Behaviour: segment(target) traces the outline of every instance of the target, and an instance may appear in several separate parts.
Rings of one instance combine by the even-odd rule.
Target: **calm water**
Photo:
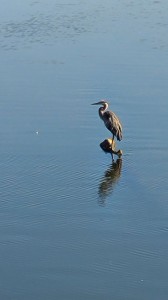
[[[38,0],[16,1],[1,0],[0,23],[0,83],[0,133],[1,137],[0,158],[0,298],[4,300],[68,300],[72,299],[97,300],[167,300],[168,290],[168,183],[168,146],[167,131],[168,109],[168,38],[167,1],[121,1],[99,0],[86,3],[82,1]],[[112,166],[110,154],[104,155],[98,144],[110,135],[99,118],[96,107],[89,105],[102,98],[109,99],[110,106],[121,118],[124,129],[124,140],[117,145],[124,153],[122,160],[116,160]]]

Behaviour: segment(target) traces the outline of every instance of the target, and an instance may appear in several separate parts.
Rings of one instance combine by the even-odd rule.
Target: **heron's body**
[[[113,136],[113,141],[115,136],[116,136],[117,140],[121,141],[122,139],[122,127],[121,123],[119,119],[115,114],[115,113],[111,111],[107,111],[108,105],[108,103],[106,101],[102,100],[102,101],[95,103],[92,104],[95,105],[102,105],[99,109],[99,115],[102,120],[103,120],[106,127],[112,134]]]

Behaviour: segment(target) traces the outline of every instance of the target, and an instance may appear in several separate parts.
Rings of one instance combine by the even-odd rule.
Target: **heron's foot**
[[[123,151],[119,149],[116,154],[117,154],[118,157],[121,158],[123,153]]]

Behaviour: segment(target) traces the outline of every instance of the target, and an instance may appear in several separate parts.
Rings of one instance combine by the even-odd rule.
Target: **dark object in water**
[[[122,150],[115,150],[115,147],[116,145],[114,140],[110,138],[107,138],[109,139],[105,139],[102,143],[101,141],[100,146],[101,148],[104,152],[109,153],[112,155],[112,160],[113,158],[113,154],[117,155],[120,158],[122,155]]]
[[[114,189],[117,182],[118,182],[121,175],[122,165],[122,158],[117,158],[115,162],[114,160],[112,163],[105,172],[99,184],[98,195],[99,193],[99,204],[104,206],[106,197],[110,195],[111,191],[112,193]]]

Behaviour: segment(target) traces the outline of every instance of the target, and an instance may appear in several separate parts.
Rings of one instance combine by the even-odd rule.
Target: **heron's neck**
[[[100,107],[99,110],[99,115],[102,120],[103,116],[103,115],[106,110],[107,110],[108,106],[108,104],[106,103],[102,106],[104,107]]]

